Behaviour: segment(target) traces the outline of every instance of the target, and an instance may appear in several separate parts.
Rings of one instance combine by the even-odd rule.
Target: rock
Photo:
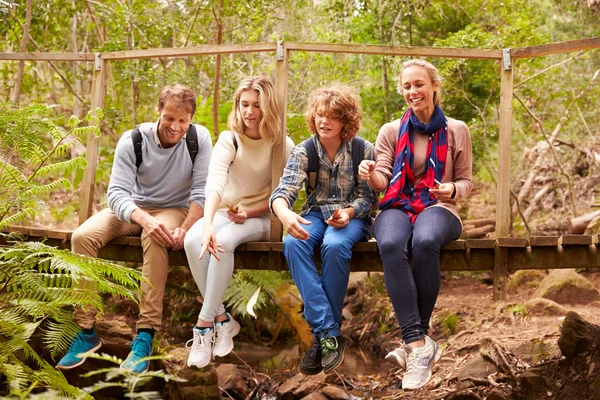
[[[131,350],[129,346],[135,335],[133,330],[127,324],[124,316],[119,316],[106,314],[102,317],[98,317],[95,328],[101,338],[102,344],[101,352],[116,356],[124,360],[128,355]]]
[[[187,380],[186,382],[177,382],[169,381],[165,390],[168,396],[164,397],[174,400],[221,400],[218,377],[214,365],[210,364],[206,367],[201,369],[188,367],[186,363],[189,352],[187,349],[180,347],[170,351],[166,360],[162,360],[165,370],[174,375]]]
[[[229,393],[233,392],[241,396],[248,392],[248,388],[242,374],[239,370],[236,365],[232,364],[221,364],[216,368],[216,372],[218,377],[219,385],[221,388]]]
[[[497,367],[492,363],[483,357],[481,356],[477,356],[467,362],[458,372],[457,376],[459,380],[466,379],[470,377],[482,379],[486,379],[488,375],[492,374],[498,371]]]
[[[343,389],[339,387],[335,386],[327,386],[321,390],[321,394],[322,392],[328,398],[332,400],[348,400],[351,398],[349,394]]]
[[[533,288],[535,289],[543,279],[545,275],[545,273],[539,270],[519,270],[510,276],[510,279],[507,284],[507,289],[508,293],[516,293],[523,289]]]
[[[282,383],[277,390],[277,393],[281,398],[286,399],[301,398],[309,394],[317,391],[323,384],[326,378],[324,373],[311,376],[306,376],[302,374],[298,374]]]
[[[533,370],[526,370],[521,376],[521,383],[526,390],[534,391],[539,387],[544,384],[544,380],[542,376],[539,371],[531,369]]]
[[[559,304],[554,301],[548,299],[542,298],[533,298],[524,303],[524,305],[528,315],[549,316],[563,316],[567,314],[568,310]]]
[[[302,400],[328,400],[328,397],[318,392],[315,392],[302,397]]]
[[[509,400],[509,397],[502,389],[498,388],[494,388],[488,393],[487,398],[487,400]]]
[[[449,400],[481,400],[481,397],[477,394],[472,392],[464,391],[465,392],[460,392],[452,394],[445,399]]]
[[[600,400],[600,377],[599,377],[597,378],[596,378],[592,385],[592,392],[593,400]]]
[[[600,299],[600,293],[589,280],[572,270],[554,270],[543,279],[539,287],[532,297],[541,297],[549,299],[561,304],[588,304],[596,300]]]
[[[351,272],[349,278],[348,286],[347,287],[347,291],[350,294],[354,293],[362,282],[368,275],[368,272]]]
[[[525,342],[511,350],[518,358],[530,364],[550,359],[555,359],[560,358],[561,354],[560,349],[555,341],[546,342],[538,339],[535,339]]]
[[[558,345],[562,353],[566,358],[569,363],[579,354],[583,353],[590,347],[591,347],[600,335],[600,326],[591,324],[582,319],[577,313],[570,311],[563,322],[561,329],[561,335],[558,341]]]

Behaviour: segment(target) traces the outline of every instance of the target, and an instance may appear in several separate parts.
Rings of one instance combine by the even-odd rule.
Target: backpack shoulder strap
[[[133,145],[135,157],[136,157],[136,169],[137,167],[138,169],[142,162],[142,135],[139,129],[139,125],[132,130],[131,137]]]
[[[352,141],[352,152],[353,174],[356,187],[358,184],[358,168],[360,164],[364,158],[365,145],[365,141],[362,137],[355,136]]]
[[[199,149],[196,129],[193,123],[191,123],[188,128],[186,135],[186,142],[187,148],[193,165],[194,165],[195,159],[198,153]]]
[[[235,134],[236,133],[230,132],[232,137],[232,141],[235,149],[235,153],[237,153],[238,148],[238,144],[237,139],[235,135]]]
[[[320,162],[316,143],[314,142],[317,140],[314,135],[305,141],[305,147],[307,152],[308,164],[308,184],[306,188],[307,194],[312,193],[316,188],[318,184],[317,176],[318,176]]]

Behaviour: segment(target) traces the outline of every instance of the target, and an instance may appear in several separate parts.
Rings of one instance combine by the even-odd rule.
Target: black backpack
[[[317,176],[319,169],[319,159],[315,136],[311,136],[305,143],[305,147],[307,152],[308,164],[308,169],[307,173],[308,177],[308,181],[306,185],[306,191],[309,196],[316,188],[318,184]],[[353,174],[355,186],[356,188],[358,185],[358,167],[364,158],[365,140],[362,138],[357,136],[352,139],[352,154]]]
[[[196,128],[192,122],[188,128],[185,139],[187,148],[193,165],[199,149]],[[142,135],[139,129],[139,125],[134,128],[132,132],[131,137],[133,143],[134,151],[136,158],[136,168],[139,168],[142,162]]]

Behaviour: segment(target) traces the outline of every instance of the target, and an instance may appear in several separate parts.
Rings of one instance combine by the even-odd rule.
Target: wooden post
[[[281,39],[277,43],[275,62],[274,82],[275,90],[281,111],[280,128],[285,136],[287,132],[286,125],[287,108],[288,76],[289,51],[285,46]],[[285,139],[273,149],[272,168],[272,191],[277,187],[285,166],[285,153],[286,143]],[[271,215],[271,221],[270,242],[280,242],[282,239],[282,226],[277,217]]]
[[[89,133],[87,138],[86,153],[87,168],[85,169],[82,185],[82,194],[80,202],[79,215],[79,226],[92,215],[95,189],[95,181],[98,159],[98,149],[99,139],[93,133]],[[103,107],[106,88],[106,81],[107,61],[101,58],[101,53],[96,53],[96,58],[95,62],[91,103],[91,109],[99,108]]]
[[[510,170],[511,152],[512,118],[513,78],[512,62],[510,56],[510,49],[504,49],[501,64],[501,84],[499,118],[498,170],[497,185],[496,220],[496,239],[503,237],[508,237],[510,228]],[[506,296],[506,283],[508,272],[508,250],[496,244],[494,262],[494,288],[493,297],[494,301],[504,300]]]

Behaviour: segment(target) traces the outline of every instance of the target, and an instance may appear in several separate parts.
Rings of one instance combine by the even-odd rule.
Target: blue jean
[[[348,225],[340,229],[333,228],[326,224],[320,211],[312,211],[303,217],[312,223],[303,226],[311,236],[306,240],[299,240],[287,234],[284,239],[283,252],[288,264],[290,271],[304,302],[304,309],[305,319],[314,332],[322,338],[327,331],[329,336],[339,336],[341,332],[342,313],[343,303],[348,283],[353,246],[358,242],[369,240],[371,233],[371,220],[351,219]],[[322,272],[320,277],[314,261],[314,253],[317,246],[321,246]]]
[[[462,230],[460,222],[450,211],[439,207],[429,207],[419,214],[413,227],[407,214],[398,209],[388,209],[381,212],[376,219],[374,229],[383,265],[385,284],[402,332],[402,336],[406,344],[422,339],[428,333],[430,320],[440,288],[441,277],[440,262],[440,250],[451,241],[459,238]],[[409,250],[412,255],[412,270],[409,262]]]

